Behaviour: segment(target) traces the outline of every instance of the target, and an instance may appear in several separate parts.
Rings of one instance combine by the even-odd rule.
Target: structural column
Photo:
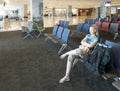
[[[31,21],[33,21],[33,18],[38,18],[43,17],[43,0],[30,0],[30,5],[31,17]]]
[[[55,16],[55,8],[52,9],[53,17]]]
[[[111,8],[112,7],[108,6],[107,7],[102,3],[100,7],[100,17],[103,18],[107,16],[110,16],[111,14]]]
[[[73,6],[69,5],[67,11],[67,18],[72,18],[72,7]]]
[[[98,18],[100,17],[100,7],[96,7],[95,10],[95,17]]]
[[[28,5],[25,4],[24,7],[24,19],[27,19],[28,13]]]
[[[100,17],[102,18],[106,17],[106,7],[101,5],[100,10]]]

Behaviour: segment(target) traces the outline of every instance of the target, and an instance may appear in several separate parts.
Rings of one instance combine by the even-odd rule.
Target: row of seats
[[[113,42],[108,40],[106,40],[105,43],[106,45],[111,46],[112,46],[112,56],[114,57],[111,57],[115,60],[113,60],[115,64],[115,66],[117,70],[118,73],[120,73],[120,44],[118,43]]]
[[[76,29],[78,32],[82,32],[86,34],[90,33],[89,32],[90,24],[82,23],[78,23]]]
[[[60,53],[65,49],[68,44],[69,37],[71,32],[69,29],[65,28],[64,28],[60,26],[55,25],[53,28],[52,35],[60,39],[64,42],[61,47],[58,53]],[[112,42],[108,40],[106,40],[104,44],[109,45],[107,46],[112,46],[112,53],[113,59],[114,57],[115,66],[118,72],[120,72],[120,56],[119,58],[120,54],[120,44],[118,43]],[[81,32],[80,29],[81,31],[83,27],[87,27],[85,26],[88,25],[89,26],[88,29],[89,32],[89,29],[90,25],[88,24],[81,24],[79,23],[77,26],[77,31]],[[84,33],[86,33],[85,31]]]
[[[112,46],[112,54],[114,54],[113,57],[114,55],[114,60],[116,65],[116,69],[120,72],[120,56],[119,58],[120,54],[120,44],[118,43],[113,42],[106,40],[105,43],[106,45],[111,46]],[[104,22],[96,22],[97,27],[99,25],[98,29],[100,30],[98,31],[103,31],[110,32],[116,34],[117,33],[118,35],[118,23],[114,23]],[[81,23],[78,23],[76,29],[78,32],[82,32],[86,33],[84,34],[89,33],[89,28],[90,26],[89,24],[83,23],[85,24]],[[86,25],[89,26],[88,28],[87,26],[86,29],[84,29],[84,25],[85,27]],[[114,39],[116,39],[116,36],[114,36]],[[85,31],[87,30],[88,32]],[[101,24],[98,24],[99,23]]]
[[[111,56],[110,58],[112,59],[111,62],[111,64],[110,64],[112,68],[110,69],[115,69],[113,70],[117,72],[115,73],[120,73],[120,44],[118,43],[113,42],[108,40],[106,40],[104,44],[107,46],[111,46],[111,50],[110,55],[111,53],[110,57]],[[87,57],[86,55],[84,59],[83,57],[82,59],[79,57],[76,58],[73,63],[73,67],[77,62],[78,61],[83,62],[85,65],[85,66],[89,66],[88,65],[86,65],[86,57]],[[95,66],[95,64],[89,63],[90,64]],[[87,67],[88,69],[88,70],[92,71],[91,70],[90,68],[89,70],[89,67]],[[99,68],[98,67],[98,69],[99,69]]]
[[[97,23],[95,22],[99,21],[99,18],[94,19],[88,18],[86,18],[84,22],[84,23],[89,24],[91,25]]]
[[[111,17],[110,21],[109,19],[108,21],[106,17],[104,18],[94,18],[96,19],[86,18],[84,21],[84,23],[90,24],[91,25],[96,23],[97,22],[105,22],[114,23],[118,23],[119,25],[118,29],[119,28],[120,30],[120,17]]]
[[[89,33],[89,29],[91,25],[90,24],[82,23],[78,23],[74,32],[72,32],[71,37],[74,38],[78,38],[83,39],[81,38],[85,37],[85,35]]]
[[[52,39],[56,44],[58,42],[62,44],[61,48],[59,49],[58,54],[59,54],[67,47],[69,39],[70,33],[71,35],[71,30],[70,30],[67,28],[62,27],[57,25],[54,25],[52,32],[52,36],[50,35],[46,35],[48,36],[46,40],[49,38],[51,39],[52,37]]]
[[[23,40],[24,39],[26,39],[28,37],[34,38],[33,37],[31,33],[33,29],[33,22],[29,21],[27,24],[27,26],[22,26],[22,32],[28,33],[24,36]]]
[[[89,23],[90,22],[95,23],[95,21],[107,22],[105,21],[107,21],[107,17],[103,17],[105,18],[100,18],[90,19],[92,18],[88,19],[88,18],[85,19],[85,23]],[[116,16],[109,17],[110,20],[109,21],[113,23],[120,21],[120,17]]]
[[[110,22],[114,23],[119,21],[120,19],[120,17],[116,16],[111,16],[113,17],[109,17],[110,21]],[[105,18],[99,18],[99,21],[104,22],[107,20],[107,17],[103,17]]]
[[[59,25],[65,28],[68,28],[69,24],[69,21],[59,20]]]
[[[39,38],[43,31],[44,31],[44,27],[43,27],[42,23],[37,22],[39,23],[35,22],[33,22],[33,28],[38,31],[38,32],[37,38]]]
[[[43,30],[44,32],[44,29],[42,25],[38,23],[30,21],[28,21],[27,26],[22,26],[22,31],[26,33],[27,33],[24,37],[23,39],[27,39],[25,38],[30,37],[33,39],[33,35],[31,34],[33,30],[37,30],[39,33],[37,36],[38,39],[41,34]]]
[[[101,31],[108,32],[114,34],[114,39],[113,37],[114,41],[117,37],[119,33],[118,26],[119,28],[119,24],[117,23],[116,23],[102,22],[99,21],[95,23],[98,27],[98,30]]]

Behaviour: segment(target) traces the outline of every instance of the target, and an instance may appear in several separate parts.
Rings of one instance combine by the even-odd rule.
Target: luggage
[[[85,64],[85,65],[88,69],[88,70],[94,74],[94,75],[99,76],[107,71],[105,70],[107,69],[105,69],[107,64],[111,61],[110,60],[111,56],[110,58],[111,53],[110,55],[111,51],[111,46],[107,46],[103,44],[98,43],[93,50],[88,60]]]

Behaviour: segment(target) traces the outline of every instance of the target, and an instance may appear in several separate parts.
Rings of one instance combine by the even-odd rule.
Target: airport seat
[[[61,39],[63,41],[61,42],[62,44],[61,48],[59,49],[58,54],[59,54],[67,47],[69,39],[69,37],[71,33],[71,31],[67,28],[64,29]]]
[[[44,30],[43,26],[41,24],[34,22],[33,23],[36,29],[39,33],[37,36],[38,39]]]
[[[59,26],[66,28],[68,28],[69,24],[69,21],[59,20]]]
[[[76,28],[77,32],[81,32],[83,25],[82,23],[78,23]]]
[[[33,29],[33,22],[29,21],[28,22],[28,23],[26,27],[22,27],[22,31],[28,34],[22,39],[25,39],[30,36],[32,39],[33,37],[31,34],[31,33]]]
[[[106,18],[100,18],[100,22],[105,22]]]
[[[108,40],[106,40],[105,43],[106,45],[111,46],[112,46],[112,52],[111,52],[114,59],[113,62],[114,60],[115,66],[115,67],[118,73],[120,73],[120,44],[118,43],[113,42]]]
[[[88,24],[84,24],[82,28],[82,31],[80,31],[86,34],[90,33],[89,32],[90,25]]]
[[[82,34],[82,28],[84,24],[82,23],[78,23],[76,27],[76,30],[72,32],[71,37],[74,38],[81,38],[81,34],[82,36],[81,32]]]
[[[99,21],[99,18],[95,18],[93,21],[94,24],[97,24],[95,23]]]
[[[112,16],[111,19],[112,24],[113,23],[117,23],[117,21],[119,17],[117,16]]]
[[[60,28],[58,28],[56,37],[59,38],[63,37],[62,36],[62,35],[64,28],[60,26],[58,27]]]
[[[53,29],[52,34],[44,34],[47,36],[46,41],[49,39],[53,41],[51,42],[54,42],[56,45],[58,43],[58,39],[59,41],[62,37],[63,32],[64,28],[60,26],[56,25],[53,27]]]
[[[60,26],[64,27],[64,21],[63,20],[59,20],[59,22]]]
[[[82,38],[84,38],[87,33],[88,35],[90,26],[91,25],[84,23],[85,24],[79,23],[76,28],[77,29],[76,32],[72,33],[71,37],[72,36],[76,36],[81,39]]]
[[[98,21],[94,24],[96,24],[96,26],[101,27],[102,23],[103,22]]]
[[[101,21],[97,21],[95,24],[98,28],[99,31],[100,27],[101,29],[102,23]]]
[[[110,25],[109,32],[114,34],[114,39],[113,37],[114,41],[117,37],[118,35],[118,30],[119,24],[117,23],[111,23]]]
[[[48,37],[46,37],[46,42],[49,38],[50,39],[55,43],[56,43],[58,42],[54,39],[57,38],[57,33],[59,26],[60,25],[54,25],[53,30],[52,28],[52,33],[48,34],[44,34]]]
[[[94,24],[94,20],[93,19],[89,19],[89,23],[90,25]]]
[[[54,25],[52,32],[52,33],[55,37],[57,34],[58,26],[56,25]]]
[[[50,36],[49,34],[46,34],[47,37],[46,42],[49,38],[53,43],[58,44],[62,45],[61,46],[59,50],[58,49],[58,54],[59,54],[67,47],[69,39],[70,33],[71,35],[71,30],[67,29],[69,28],[64,28],[60,26],[59,27],[55,25],[53,29],[52,35],[54,36]]]
[[[78,33],[79,38],[81,39],[85,37],[87,33],[88,35],[89,31],[90,25],[85,23],[78,26],[82,27],[81,28]]]
[[[87,17],[84,21],[84,23],[89,24],[89,19]]]
[[[108,22],[103,22],[100,28],[97,29],[100,31],[108,32],[110,23]]]
[[[64,21],[64,26],[62,27],[67,28],[68,28],[69,24],[69,21]]]

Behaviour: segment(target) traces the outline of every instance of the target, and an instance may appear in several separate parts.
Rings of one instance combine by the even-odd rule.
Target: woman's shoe
[[[70,81],[70,79],[65,77],[64,77],[60,79],[59,82],[60,83],[62,83]]]

